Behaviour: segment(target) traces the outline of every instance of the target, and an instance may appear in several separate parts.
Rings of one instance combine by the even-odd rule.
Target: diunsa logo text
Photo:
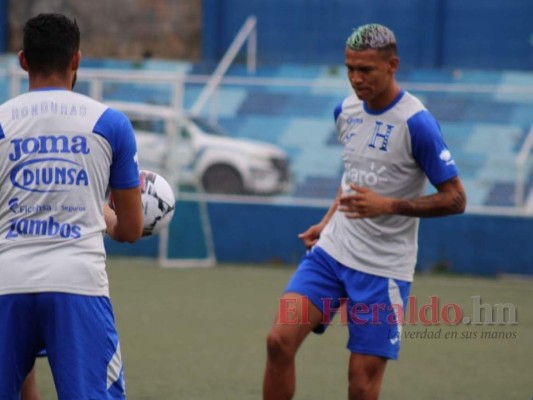
[[[10,177],[11,182],[14,186],[24,190],[35,192],[63,192],[71,190],[73,186],[88,186],[89,182],[88,175],[82,165],[64,156],[75,154],[86,155],[90,153],[86,138],[82,136],[50,135],[40,136],[11,140],[12,150],[9,155],[9,161],[18,162],[11,170]]]

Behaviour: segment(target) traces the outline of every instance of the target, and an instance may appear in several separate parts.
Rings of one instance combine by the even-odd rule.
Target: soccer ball
[[[160,175],[154,172],[141,169],[140,173],[143,213],[144,222],[143,231],[143,236],[148,236],[157,234],[163,229],[168,226],[173,216],[175,209],[175,199],[173,191],[169,183]]]

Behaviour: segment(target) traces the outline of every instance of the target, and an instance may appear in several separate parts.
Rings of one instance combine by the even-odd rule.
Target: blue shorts
[[[346,313],[341,316],[341,322],[347,323],[349,330],[349,337],[347,347],[352,353],[356,353],[374,355],[390,359],[397,359],[400,347],[401,327],[398,323],[403,321],[403,312],[410,290],[410,282],[373,275],[349,268],[338,262],[322,249],[315,246],[303,259],[287,286],[285,292],[296,293],[307,297],[323,314],[322,323],[315,329],[315,333],[323,333],[342,304],[346,307]]]
[[[0,325],[2,330],[0,336],[0,400],[18,400],[21,386],[26,376],[32,368],[39,352],[45,347],[54,380],[59,400],[112,399],[125,399],[125,390],[119,342],[111,304],[109,298],[61,293],[36,293],[32,294],[18,294],[0,295]]]

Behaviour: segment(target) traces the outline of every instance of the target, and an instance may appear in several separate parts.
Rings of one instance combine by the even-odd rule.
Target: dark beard
[[[75,86],[77,79],[77,71],[75,71],[72,81],[71,89],[73,90]]]

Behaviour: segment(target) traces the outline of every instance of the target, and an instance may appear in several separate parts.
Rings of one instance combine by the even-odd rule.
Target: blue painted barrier
[[[0,0],[0,54],[7,52],[8,44],[8,0]]]
[[[529,244],[533,225],[533,218],[475,215],[466,214],[457,216],[420,220],[419,253],[417,271],[446,268],[450,272],[480,275],[515,274],[533,275],[533,246]],[[321,220],[327,208],[268,204],[218,203],[210,202],[208,209],[217,261],[224,263],[268,263],[297,264],[305,250],[296,235]],[[169,256],[181,258],[205,257],[205,246],[195,203],[178,202],[176,215],[170,229]],[[117,244],[107,241],[108,253],[114,255],[157,257],[157,237],[144,239],[133,245]]]
[[[341,65],[344,61],[343,49],[346,38],[353,28],[362,24],[379,23],[390,26],[396,32],[403,67],[510,69],[532,70],[533,62],[531,47],[531,26],[530,19],[533,14],[533,2],[529,0],[472,0],[466,1],[450,0],[406,0],[400,1],[378,0],[338,0],[334,1],[284,0],[224,0],[203,0],[203,34],[202,55],[204,61],[215,61],[221,58],[248,16],[253,15],[258,19],[258,61],[263,64],[290,63],[288,62]]]

